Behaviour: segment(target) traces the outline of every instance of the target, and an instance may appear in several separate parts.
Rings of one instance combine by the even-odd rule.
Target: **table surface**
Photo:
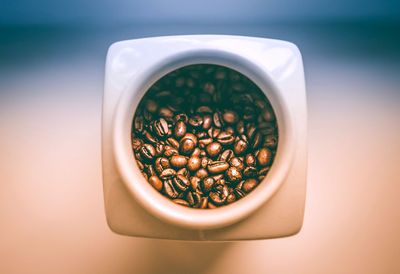
[[[400,26],[381,23],[359,24],[326,24],[227,25],[223,26],[203,25],[174,26],[170,25],[122,26],[118,28],[40,27],[0,27],[0,187],[0,244],[0,273],[400,273],[400,173],[399,165],[400,143],[400,42],[394,38]],[[303,229],[298,235],[287,238],[259,241],[223,243],[203,243],[164,241],[126,237],[113,234],[106,225],[102,192],[100,137],[104,60],[107,48],[114,41],[138,37],[186,33],[219,33],[269,37],[293,41],[298,45],[303,55],[306,75],[309,118],[309,164],[306,209]]]

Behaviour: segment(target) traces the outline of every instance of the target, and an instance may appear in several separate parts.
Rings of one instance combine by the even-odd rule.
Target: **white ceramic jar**
[[[135,236],[175,239],[200,240],[234,240],[268,238],[291,235],[299,231],[302,224],[304,208],[306,175],[306,102],[304,76],[302,60],[299,49],[289,42],[260,38],[218,35],[191,35],[148,38],[117,42],[110,47],[107,57],[103,106],[103,172],[105,205],[108,224],[117,233]],[[136,163],[131,146],[131,126],[136,109],[141,99],[149,88],[164,75],[179,68],[194,64],[212,64],[221,65],[235,70],[245,75],[263,91],[270,102],[275,112],[279,131],[279,144],[274,162],[268,175],[253,192],[231,205],[209,210],[193,209],[174,204],[154,190],[142,175]]]

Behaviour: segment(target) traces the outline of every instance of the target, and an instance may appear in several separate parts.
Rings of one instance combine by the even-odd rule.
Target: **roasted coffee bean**
[[[201,179],[195,176],[192,176],[190,180],[191,189],[194,191],[200,192],[200,185]]]
[[[135,131],[140,133],[143,132],[144,126],[144,121],[142,116],[137,116],[134,120],[134,127]]]
[[[177,150],[179,150],[179,142],[175,139],[171,137],[167,139],[166,142],[169,145]]]
[[[165,169],[161,172],[160,177],[160,178],[164,180],[165,179],[170,179],[174,177],[175,175],[176,177],[176,171],[174,169],[168,168],[166,169]]]
[[[186,133],[187,129],[185,122],[180,120],[181,121],[178,121],[175,125],[174,131],[174,135],[179,139],[183,137]]]
[[[232,124],[237,123],[238,119],[239,119],[238,114],[234,111],[228,110],[224,112],[223,116],[223,120],[228,124]]]
[[[168,123],[165,119],[161,118],[159,119],[154,121],[152,125],[153,132],[157,135],[162,138],[167,136],[169,130]]]
[[[149,99],[147,100],[146,100],[145,104],[145,108],[148,112],[152,113],[156,113],[158,108],[158,105],[156,101]]]
[[[245,159],[244,157],[245,161],[245,164],[248,166],[255,166],[256,164],[256,157],[255,159],[254,155],[250,154],[246,154]]]
[[[208,197],[203,197],[201,198],[200,207],[202,209],[206,209],[208,206]]]
[[[245,193],[239,188],[235,188],[233,192],[236,198],[236,199],[240,199],[244,197],[245,195]]]
[[[161,107],[159,110],[159,116],[167,120],[172,120],[172,119],[174,115],[173,111],[169,108],[165,107]]]
[[[179,154],[178,150],[168,145],[167,144],[164,148],[164,156],[168,158],[172,157],[173,155],[177,155]]]
[[[250,192],[258,185],[258,181],[257,180],[253,178],[248,178],[250,179],[246,179],[242,187],[242,189],[245,193],[249,193]]]
[[[148,179],[149,183],[158,191],[161,191],[163,186],[163,184],[159,177],[155,175],[154,175],[148,178],[150,179]]]
[[[271,161],[272,157],[272,153],[269,149],[264,147],[265,148],[261,148],[256,154],[257,161],[260,166],[264,166],[268,165]]]
[[[246,167],[243,172],[243,175],[248,178],[250,177],[254,177],[257,176],[257,169],[255,167],[251,166],[247,167]]]
[[[174,185],[176,190],[183,192],[187,190],[190,185],[190,181],[184,176],[180,174],[177,175],[177,176],[172,179]]]
[[[208,175],[208,173],[206,169],[204,168],[200,168],[195,174],[195,176],[201,178],[199,179],[203,179],[207,177]]]
[[[131,137],[131,145],[139,169],[145,178],[155,189],[175,203],[184,206],[205,209],[210,209],[230,204],[240,199],[253,190],[267,176],[276,153],[278,142],[278,131],[277,122],[272,107],[261,90],[242,74],[220,66],[203,64],[183,67],[165,76],[152,86],[139,104],[132,122]]]
[[[148,144],[144,144],[140,149],[140,154],[142,159],[148,162],[154,161],[153,160],[156,153],[156,151],[154,147],[152,145]]]
[[[182,168],[186,166],[188,162],[188,158],[184,156],[180,155],[173,155],[170,159],[170,163],[173,167],[178,168]]]
[[[221,114],[222,113],[216,112],[213,115],[213,121],[214,125],[218,128],[221,128],[223,124]]]
[[[229,204],[230,204],[236,201],[236,197],[234,193],[230,193],[227,198],[226,203]]]
[[[181,139],[180,144],[180,150],[182,154],[187,155],[191,154],[197,145],[197,138],[194,134],[188,133]]]
[[[244,139],[240,137],[237,137],[234,144],[233,151],[234,151],[236,155],[241,155],[245,153],[248,147],[248,142]]]
[[[172,200],[173,202],[180,205],[189,207],[189,202],[185,200],[181,199],[176,199]]]
[[[233,167],[237,168],[238,171],[243,171],[244,167],[244,163],[243,162],[240,158],[236,157],[234,157],[229,160],[229,163],[232,168]]]
[[[155,147],[156,151],[156,156],[160,156],[163,155],[164,151],[164,144],[160,143],[157,143]]]
[[[226,176],[229,181],[234,183],[240,181],[242,179],[242,175],[240,171],[235,167],[230,167],[226,172]]]
[[[224,204],[229,194],[228,187],[225,185],[219,185],[218,187],[217,185],[216,191],[212,191],[209,193],[209,197],[214,204],[219,205],[220,205]]]
[[[216,142],[211,142],[213,143],[208,144],[206,148],[206,151],[208,155],[212,158],[216,158],[220,153],[222,149],[222,145],[220,143]]]
[[[203,192],[208,193],[213,187],[215,182],[214,178],[210,177],[206,177],[208,178],[204,178],[204,180],[202,182],[202,188]]]
[[[173,183],[171,179],[167,179],[169,180],[165,180],[163,184],[164,193],[170,198],[174,199],[178,197],[179,193],[176,190],[173,185]]]
[[[221,161],[215,161],[210,163],[209,163],[207,167],[208,171],[212,174],[219,174],[224,172],[229,168],[229,164],[227,162]]]
[[[265,146],[270,149],[275,149],[277,146],[278,141],[277,136],[273,135],[267,135],[266,137],[265,135],[264,142],[264,146]]]
[[[187,163],[187,167],[189,171],[194,172],[198,170],[201,166],[201,159],[197,156],[194,156],[190,157]]]
[[[137,163],[138,167],[142,172],[144,170],[144,166],[142,162],[138,160]]]
[[[146,130],[144,130],[143,133],[144,139],[148,142],[154,145],[157,144],[158,141],[157,138],[148,131]]]
[[[200,206],[201,200],[201,195],[199,193],[190,191],[189,193],[188,191],[187,198],[186,196],[188,202],[190,205],[191,206],[196,208]]]
[[[218,159],[220,161],[228,161],[234,156],[234,152],[230,149],[228,149],[226,150],[220,154],[220,155]]]
[[[232,133],[225,131],[223,131],[218,134],[217,139],[218,142],[223,145],[231,145],[235,140],[235,138]]]
[[[166,169],[170,167],[170,164],[168,159],[164,157],[160,157],[155,160],[155,170],[160,174]]]
[[[143,144],[143,141],[137,138],[132,138],[132,147],[134,151],[134,152],[138,152]]]
[[[202,126],[204,130],[206,130],[210,129],[211,125],[212,127],[213,120],[211,115],[205,115],[203,119],[203,126]]]

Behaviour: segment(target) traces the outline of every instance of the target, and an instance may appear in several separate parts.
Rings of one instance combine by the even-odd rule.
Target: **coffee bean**
[[[213,115],[213,120],[214,124],[217,128],[221,128],[223,124],[221,114],[222,113],[216,112]]]
[[[146,110],[151,113],[156,113],[158,108],[158,105],[156,101],[149,99],[147,101],[146,99],[145,106]]]
[[[220,143],[216,142],[213,142],[208,145],[207,144],[206,150],[207,154],[212,158],[214,158],[219,155],[222,149],[222,145]]]
[[[178,121],[175,126],[174,133],[175,137],[179,139],[181,138],[185,135],[187,130],[186,125],[184,121]]]
[[[200,194],[196,192],[190,191],[189,193],[188,191],[187,197],[186,197],[189,204],[191,206],[196,208],[200,206],[201,200],[201,196]]]
[[[151,162],[153,160],[156,153],[156,151],[154,147],[152,145],[148,144],[144,144],[140,149],[140,154],[143,160],[148,161],[146,162]]]
[[[165,107],[163,107],[159,109],[159,116],[167,120],[172,120],[172,119],[174,115],[173,111],[169,108]]]
[[[194,156],[190,157],[187,163],[187,168],[192,172],[194,172],[198,170],[201,166],[201,159],[197,156]]]
[[[199,192],[200,190],[200,185],[201,179],[199,177],[193,176],[192,176],[190,180],[191,189],[194,191],[195,191]]]
[[[270,149],[275,149],[277,146],[278,141],[277,136],[273,135],[267,135],[266,137],[265,135],[264,146],[265,146]]]
[[[220,161],[228,161],[234,156],[234,152],[230,149],[225,150],[222,154],[221,153],[218,159]]]
[[[238,137],[237,137],[234,144],[233,151],[234,151],[236,155],[241,155],[245,153],[248,147],[248,142],[242,138]]]
[[[148,179],[149,183],[158,191],[161,191],[163,186],[163,184],[159,177],[154,175],[148,178],[150,179]]]
[[[208,175],[208,173],[206,169],[204,168],[200,168],[195,174],[195,176],[201,178],[199,179],[203,179],[207,177]]]
[[[231,124],[237,123],[238,119],[239,119],[238,114],[234,111],[228,110],[226,111],[225,111],[223,115],[223,119],[226,123]]]
[[[176,189],[177,190],[183,192],[187,190],[190,185],[190,181],[183,175],[179,174],[177,176],[172,179],[174,185]]]
[[[209,163],[207,167],[208,171],[212,174],[219,174],[224,172],[229,168],[229,164],[227,162],[221,161],[215,161],[210,163]]]
[[[203,122],[203,118],[199,115],[196,115],[188,119],[189,126],[190,125],[193,127],[198,127],[202,126]]]
[[[197,145],[197,137],[194,135],[190,133],[188,133],[181,139],[180,144],[180,150],[182,154],[187,155],[191,154]]]
[[[212,177],[206,177],[208,178],[204,178],[204,180],[202,182],[202,190],[206,193],[208,193],[213,188],[215,181]]]
[[[137,138],[132,138],[132,147],[134,151],[134,152],[138,152],[143,144],[143,141]]]
[[[248,178],[249,177],[255,177],[257,174],[257,169],[255,167],[251,166],[247,167],[246,167],[243,172],[243,175]]]
[[[174,156],[172,155],[177,155],[179,154],[178,150],[168,145],[167,144],[164,148],[164,156],[168,158]]]
[[[135,131],[140,133],[143,132],[144,126],[144,120],[142,116],[136,116],[134,120],[134,127]]]
[[[182,175],[186,177],[188,177],[188,172],[187,168],[182,168],[177,171],[177,175]]]
[[[185,200],[181,199],[176,199],[172,200],[173,202],[180,205],[189,207],[189,203]]]
[[[132,123],[131,136],[131,145],[139,169],[145,178],[155,189],[178,205],[204,209],[211,209],[236,202],[254,189],[269,174],[278,143],[278,130],[276,118],[272,108],[265,96],[255,84],[241,74],[226,68],[214,65],[191,65],[177,70],[165,76],[152,86],[139,104]]]
[[[246,154],[245,159],[245,164],[248,166],[255,166],[256,164],[256,157],[255,159],[254,155],[250,154]]]
[[[229,181],[234,182],[234,183],[240,181],[242,179],[242,175],[240,171],[235,167],[230,167],[226,172],[226,177],[227,177]]]
[[[165,169],[161,172],[160,177],[160,178],[164,180],[166,179],[170,179],[176,175],[176,171],[174,169],[168,168],[166,169]]]
[[[170,164],[168,159],[164,157],[160,157],[155,160],[155,170],[160,174],[166,169],[170,167]]]
[[[250,178],[248,179],[246,179],[242,187],[242,189],[245,193],[249,193],[250,192],[258,185],[258,181],[256,179]]]
[[[168,123],[165,119],[161,118],[153,122],[152,128],[154,133],[160,137],[162,138],[167,136],[169,130]]]
[[[223,131],[218,134],[217,139],[218,142],[223,145],[231,145],[235,140],[235,138],[232,133],[225,131]]]
[[[166,142],[169,145],[177,150],[179,150],[179,142],[175,139],[171,137],[167,139]]]
[[[236,197],[234,193],[232,193],[228,195],[226,202],[228,204],[230,204],[236,201]]]
[[[173,183],[171,179],[169,179],[164,181],[163,186],[165,194],[170,198],[174,199],[178,197],[179,193],[176,190],[173,185]]]
[[[188,162],[188,158],[184,156],[180,155],[173,155],[170,159],[170,163],[173,167],[177,168],[181,168],[186,166]]]
[[[206,209],[208,206],[208,197],[203,197],[201,198],[200,207],[202,209]]]
[[[213,120],[211,115],[205,115],[203,119],[203,126],[202,126],[204,130],[206,130],[210,129],[211,125],[212,127]]]
[[[160,156],[163,155],[164,151],[164,144],[160,143],[157,143],[155,147],[156,152],[156,156]]]
[[[265,148],[262,148],[256,153],[257,161],[259,165],[264,166],[268,165],[271,161],[272,157],[272,153],[269,149],[264,147]]]
[[[229,163],[231,167],[235,167],[238,171],[243,171],[244,169],[244,165],[243,161],[239,158],[238,157],[234,157],[229,160]]]

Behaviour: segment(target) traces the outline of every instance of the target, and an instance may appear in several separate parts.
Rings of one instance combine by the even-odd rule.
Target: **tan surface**
[[[281,239],[249,242],[208,244],[137,239],[115,235],[107,227],[104,214],[100,164],[100,122],[102,78],[101,64],[82,63],[75,66],[42,67],[18,73],[1,84],[0,105],[0,226],[0,273],[253,273],[400,273],[400,174],[399,170],[400,136],[399,80],[384,71],[360,64],[334,63],[310,63],[305,55],[308,92],[309,114],[309,175],[304,229],[297,236]]]

